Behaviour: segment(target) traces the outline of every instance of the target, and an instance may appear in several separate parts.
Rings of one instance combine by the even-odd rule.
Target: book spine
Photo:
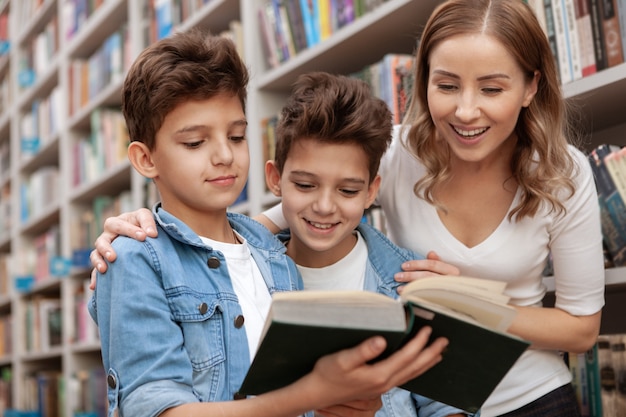
[[[591,16],[593,35],[594,49],[596,61],[596,67],[598,71],[607,68],[606,52],[604,44],[604,33],[602,17],[600,6],[600,2],[603,0],[589,0],[589,8]]]
[[[565,13],[565,22],[569,55],[569,60],[573,78],[575,80],[582,78],[583,74],[582,68],[581,51],[581,45],[579,37],[579,31],[577,25],[577,20],[575,8],[575,0],[563,0],[563,5]]]
[[[577,25],[576,25],[579,37],[582,72],[582,76],[585,77],[595,73],[597,71],[595,59],[593,32],[588,0],[575,0],[575,8]]]
[[[600,371],[598,357],[598,342],[593,347],[586,352],[585,357],[585,362],[587,371],[589,406],[589,413],[590,417],[602,417],[601,383],[600,378]]]
[[[607,67],[612,67],[624,62],[624,55],[622,46],[621,33],[619,25],[619,20],[616,7],[617,5],[616,0],[601,0],[600,4],[603,21],[604,41],[607,59]]]
[[[626,0],[617,0],[617,11],[619,19],[619,24],[621,33],[622,49],[624,58],[626,61]]]
[[[331,7],[330,0],[315,0],[318,5],[318,10],[320,34],[320,39],[324,40],[330,37],[333,32],[332,28]]]
[[[611,341],[608,335],[600,335],[597,342],[598,348],[598,364],[600,375],[600,394],[602,405],[603,416],[617,416],[616,408],[615,410],[616,398],[616,385],[615,371],[612,359]]]
[[[302,13],[302,18],[306,35],[307,45],[309,48],[313,46],[317,43],[316,34],[316,30],[314,26],[313,12],[313,8],[311,4],[308,0],[299,0],[300,4],[300,8]]]
[[[545,16],[546,26],[546,32],[548,40],[558,72],[560,78],[562,83],[561,67],[560,69],[561,64],[557,44],[555,25],[554,12],[552,5],[552,0],[543,0]]]
[[[555,37],[557,45],[557,54],[561,79],[561,83],[564,84],[571,82],[573,78],[572,68],[570,64],[570,58],[568,36],[566,31],[567,27],[563,0],[556,0],[552,2],[552,6],[555,32]]]
[[[304,50],[308,47],[302,13],[300,4],[300,0],[286,0],[286,9],[291,31],[294,41],[296,52],[298,53]]]
[[[286,33],[281,16],[280,11],[280,5],[279,0],[271,0],[269,9],[267,10],[268,15],[273,14],[272,25],[274,29],[276,40],[280,53],[280,62],[286,62],[292,56],[289,45],[289,40]]]
[[[262,44],[265,49],[265,54],[268,65],[272,68],[276,68],[280,62],[278,54],[278,49],[274,35],[273,29],[267,17],[265,7],[263,7],[258,10],[258,17],[261,34],[263,40]]]
[[[297,52],[294,35],[291,29],[291,23],[288,15],[286,6],[285,1],[276,0],[277,21],[279,21],[282,33],[285,40],[286,45],[290,58],[296,55]]]

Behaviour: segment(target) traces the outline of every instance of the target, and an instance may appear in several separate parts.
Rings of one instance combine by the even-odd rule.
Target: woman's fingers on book
[[[394,277],[396,281],[406,283],[417,279],[435,275],[460,275],[460,270],[455,266],[442,261],[436,253],[431,251],[427,255],[426,259],[413,260],[402,263],[402,272],[397,273]]]

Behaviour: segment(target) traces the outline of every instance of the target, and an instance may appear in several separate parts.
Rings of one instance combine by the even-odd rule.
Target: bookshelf
[[[7,405],[23,411],[35,406],[29,382],[33,376],[62,375],[66,394],[59,415],[70,417],[87,402],[81,393],[90,383],[103,390],[98,337],[85,314],[84,304],[90,295],[86,287],[90,272],[86,257],[105,216],[151,204],[155,191],[133,171],[119,150],[123,129],[115,115],[119,108],[123,75],[130,62],[154,37],[154,33],[169,28],[201,27],[217,33],[234,29],[251,74],[247,111],[251,166],[246,200],[233,206],[231,210],[254,215],[278,201],[265,188],[261,119],[277,114],[298,75],[315,69],[350,74],[382,59],[386,53],[411,54],[415,49],[416,37],[438,0],[390,0],[373,2],[377,6],[323,40],[275,67],[269,66],[262,42],[258,11],[268,0],[157,1],[153,0],[0,0],[0,337],[0,416]],[[626,130],[626,64],[620,64],[563,86],[565,96],[578,103],[593,134],[589,147],[606,142],[625,144]],[[61,343],[26,350],[28,333],[24,325],[33,305],[47,299],[58,300],[61,307]],[[618,317],[623,317],[626,297],[626,268],[607,271],[608,299],[604,320],[611,329],[626,330]],[[156,20],[154,5],[172,8],[172,19]],[[87,72],[101,71],[99,76],[78,81]],[[105,136],[111,140],[105,151]],[[36,197],[29,203],[26,195]],[[9,36],[3,39],[3,28]]]

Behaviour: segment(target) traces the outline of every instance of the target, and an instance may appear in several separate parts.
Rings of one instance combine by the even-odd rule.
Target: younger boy
[[[366,290],[397,298],[399,283],[393,279],[394,274],[400,271],[401,263],[424,257],[396,246],[374,228],[361,222],[364,212],[375,200],[380,184],[379,163],[391,140],[391,114],[386,104],[372,95],[368,86],[356,79],[319,72],[301,76],[282,111],[276,130],[275,160],[266,162],[266,181],[270,191],[282,199],[282,215],[272,220],[279,223],[283,216],[288,229],[278,234],[287,247],[287,254],[295,261],[302,276],[305,289],[326,290]],[[396,388],[383,395],[383,407],[376,416],[443,416],[461,413],[459,410],[400,389]]]
[[[246,183],[249,163],[244,109],[248,74],[231,41],[194,31],[176,34],[152,45],[142,52],[130,69],[124,84],[122,108],[132,141],[127,152],[136,171],[155,182],[162,200],[152,210],[159,236],[141,242],[123,237],[112,243],[120,258],[108,267],[107,276],[98,279],[95,295],[88,308],[99,326],[104,366],[107,372],[109,415],[132,416],[177,416],[206,415],[235,416],[297,416],[312,409],[356,404],[352,401],[374,397],[424,372],[438,361],[446,340],[439,340],[424,350],[429,331],[422,332],[397,354],[373,365],[366,363],[381,353],[385,344],[377,337],[355,348],[322,358],[311,373],[285,388],[241,401],[234,401],[253,354],[274,292],[301,289],[302,283],[295,265],[285,254],[285,247],[264,227],[245,216],[226,212]]]

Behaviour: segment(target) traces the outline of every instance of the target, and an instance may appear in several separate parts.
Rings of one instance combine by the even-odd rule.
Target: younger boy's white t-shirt
[[[261,334],[271,303],[271,297],[266,284],[256,263],[252,257],[248,246],[244,238],[237,233],[237,237],[242,244],[233,244],[216,241],[204,237],[200,237],[204,243],[223,253],[227,264],[233,288],[241,306],[244,318],[244,326],[247,337],[251,362],[257,350]]]
[[[360,233],[355,232],[357,239],[357,243],[348,255],[331,265],[319,268],[312,268],[296,265],[302,277],[305,290],[364,290],[365,275],[368,253],[366,244]]]

